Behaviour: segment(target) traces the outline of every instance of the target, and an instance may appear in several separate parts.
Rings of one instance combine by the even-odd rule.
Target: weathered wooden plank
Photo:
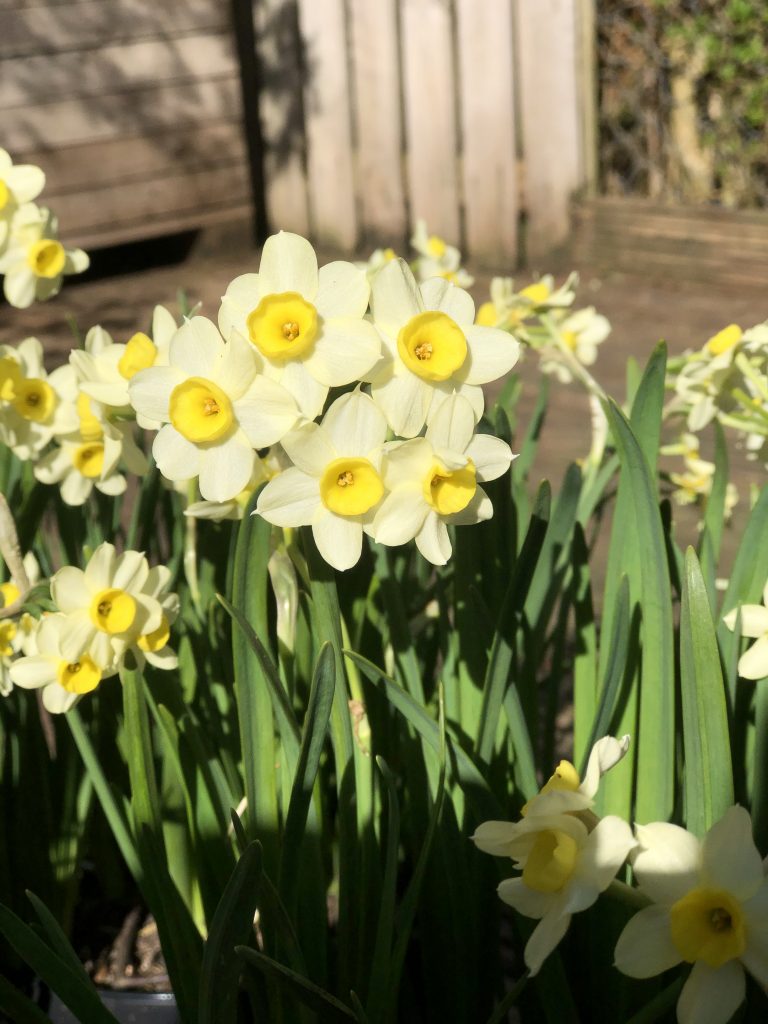
[[[528,225],[526,239],[528,260],[539,260],[566,241],[570,224],[569,211],[572,194],[583,184],[584,177],[576,65],[576,20],[573,0],[523,0],[515,5],[523,150],[525,169],[525,190]]]
[[[456,114],[451,15],[450,6],[443,0],[401,0],[404,95],[406,134],[407,177],[412,218],[423,217],[432,232],[442,235],[451,242],[460,242],[458,169],[457,165],[458,135]]]
[[[38,150],[15,154],[18,162],[35,164],[45,171],[47,179],[45,199],[53,199],[60,194],[79,190],[97,185],[124,184],[140,185],[143,179],[165,175],[182,170],[198,170],[219,165],[224,161],[245,165],[247,160],[242,125],[237,121],[218,121],[185,128],[164,130],[158,133],[136,136],[129,136],[51,150]]]
[[[54,6],[42,5],[0,12],[0,57],[14,57],[85,49],[146,37],[172,38],[185,32],[221,30],[229,24],[229,7],[219,0],[121,0],[117,3],[102,0],[83,0]]]
[[[351,127],[350,90],[348,71],[345,15],[343,0],[299,0],[299,21],[304,50],[305,85],[304,100],[309,206],[312,232],[319,243],[346,249],[355,248],[357,233]]]
[[[307,236],[309,232],[309,220],[305,163],[306,158],[302,88],[302,56],[300,48],[296,0],[254,0],[254,17],[261,84],[259,105],[264,151],[264,166],[267,215],[272,230],[285,229]]]
[[[78,233],[86,233],[107,225],[112,225],[116,231],[120,226],[184,213],[193,216],[207,209],[242,203],[249,198],[249,185],[247,171],[242,165],[225,163],[219,167],[178,173],[143,181],[140,189],[127,189],[117,185],[109,185],[60,195],[56,200],[56,208],[62,234],[66,237]]]
[[[78,143],[112,139],[129,134],[140,134],[222,118],[229,119],[240,110],[241,101],[239,83],[233,75],[220,78],[195,81],[183,85],[171,84],[124,93],[105,93],[97,98],[64,99],[26,108],[17,108],[12,115],[4,118],[3,145],[12,152],[21,152],[44,147],[53,149]]]
[[[359,0],[350,7],[353,79],[355,96],[355,136],[357,149],[358,197],[362,233],[367,243],[381,242],[398,247],[404,242],[408,230],[403,175],[401,97],[397,9],[396,0]]]
[[[481,5],[472,0],[457,0],[457,30],[462,136],[462,176],[467,254],[488,264],[508,266],[517,262],[518,180],[515,135],[515,108],[514,104],[512,14],[508,0],[485,0]]]
[[[81,232],[67,234],[67,243],[91,250],[128,242],[160,237],[182,231],[202,229],[216,225],[239,225],[252,215],[251,203],[236,200],[196,211],[167,212],[154,218],[150,221],[141,220],[127,224],[106,224]]]
[[[110,92],[138,88],[161,83],[236,74],[238,70],[231,35],[221,31],[216,33],[198,34],[170,39],[145,40],[103,47],[95,54],[84,55],[79,52],[60,53],[53,57],[43,54],[6,60],[0,66],[2,81],[0,101],[5,109],[26,105],[53,97],[100,96],[107,88]],[[40,85],[45,82],[45,96],[41,96]]]

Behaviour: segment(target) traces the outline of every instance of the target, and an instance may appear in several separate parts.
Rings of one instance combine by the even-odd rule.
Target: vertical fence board
[[[451,9],[448,0],[401,0],[408,179],[411,216],[425,218],[431,231],[443,235],[452,242],[458,242],[460,230],[458,178],[458,135],[456,122],[455,85],[452,51]]]
[[[350,89],[347,54],[346,29],[343,0],[299,0],[300,27],[304,45],[305,104],[308,182],[312,231],[318,242],[345,249],[353,249],[357,242],[357,232],[351,128]]]
[[[357,0],[351,7],[353,77],[356,97],[355,119],[361,227],[367,241],[382,241],[397,245],[406,238],[407,224],[401,149],[402,130],[400,97],[399,50],[396,0]]]
[[[462,134],[462,177],[467,254],[485,262],[508,266],[517,260],[518,180],[516,157],[512,33],[512,14],[509,0],[457,0],[457,24]]]
[[[254,12],[260,85],[259,108],[264,151],[264,172],[267,214],[271,230],[287,229],[305,235],[309,234],[309,223],[306,180],[304,167],[305,147],[303,107],[301,83],[301,59],[296,0],[254,0]]]
[[[577,32],[575,0],[519,0],[516,6],[517,41],[516,48],[518,68],[527,214],[526,254],[529,260],[542,258],[566,240],[569,230],[569,209],[571,195],[583,182],[582,134],[580,126],[576,61]]]

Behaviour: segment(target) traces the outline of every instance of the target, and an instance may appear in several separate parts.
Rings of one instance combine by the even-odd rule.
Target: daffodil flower
[[[364,318],[368,306],[369,286],[366,274],[352,263],[336,261],[318,269],[317,256],[307,239],[288,232],[280,232],[265,241],[258,273],[242,275],[231,282],[223,298],[219,314],[219,328],[226,339],[236,332],[246,338],[263,361],[265,373],[293,394],[304,416],[311,420],[321,413],[330,388],[349,384],[363,377],[379,358],[381,345],[375,329]]]
[[[740,614],[741,636],[749,638],[754,638],[756,642],[740,657],[738,664],[738,673],[743,679],[758,680],[768,677],[768,582],[763,591],[763,605],[747,604],[731,611],[724,616],[724,623],[731,631],[735,630],[737,615]]]
[[[446,398],[457,392],[468,400],[478,421],[483,411],[482,385],[498,378],[510,370],[519,357],[519,344],[505,332],[491,328],[474,325],[474,302],[468,293],[441,278],[434,278],[419,286],[404,260],[394,260],[383,267],[373,280],[371,302],[372,317],[383,343],[382,360],[362,379],[370,381],[372,397],[384,412],[393,431],[402,437],[412,438],[430,421]]]
[[[311,526],[315,542],[323,558],[337,570],[346,570],[358,562],[362,548],[363,525],[370,523],[384,494],[384,484],[381,474],[382,445],[388,428],[383,414],[368,396],[356,391],[335,400],[319,424],[307,424],[287,435],[281,443],[294,465],[269,482],[259,496],[256,512],[269,522],[282,527]]]
[[[611,327],[606,317],[598,313],[594,307],[588,307],[569,314],[556,323],[556,328],[563,343],[578,362],[585,366],[593,365],[597,358],[598,346],[610,335]],[[573,375],[559,349],[549,343],[539,347],[540,365],[543,372],[553,374],[561,383],[568,383],[573,380]]]
[[[35,635],[35,653],[18,659],[10,667],[9,672],[11,679],[16,686],[31,689],[42,689],[42,699],[44,707],[53,714],[66,712],[86,694],[95,690],[103,680],[116,673],[117,666],[111,651],[98,652],[85,646],[75,654],[71,654],[70,627],[67,614],[48,614],[41,620]],[[100,658],[100,654],[107,654],[106,659]]]
[[[531,974],[535,975],[566,933],[573,914],[587,909],[610,884],[635,844],[630,826],[618,817],[606,816],[591,829],[579,818],[571,814],[531,813],[513,826],[510,822],[504,842],[483,825],[472,837],[478,848],[498,856],[509,856],[522,875],[502,881],[498,888],[499,897],[523,915],[539,920],[525,948],[524,961]]]
[[[466,398],[458,393],[447,399],[438,409],[424,437],[385,445],[384,484],[389,492],[375,516],[369,530],[375,540],[386,545],[399,545],[414,539],[421,554],[434,564],[445,564],[452,552],[447,525],[469,525],[491,518],[493,511],[490,499],[478,483],[497,478],[507,470],[513,457],[508,444],[490,435],[474,433],[474,410]]]
[[[70,367],[59,367],[48,375],[44,366],[42,345],[38,339],[29,337],[16,346],[0,346],[0,437],[23,461],[35,461],[54,437],[77,429],[78,420],[73,400],[77,391],[74,373]]]
[[[167,590],[171,579],[171,572],[165,565],[150,567],[146,582],[143,587],[143,593],[152,598],[160,604],[162,614],[159,626],[138,636],[131,649],[139,665],[146,661],[155,667],[165,670],[172,670],[178,667],[178,657],[169,645],[172,625],[178,617],[180,605],[178,595]]]
[[[14,164],[10,155],[6,150],[0,148],[0,254],[7,243],[12,216],[19,207],[36,199],[45,186],[45,176],[42,170],[34,165],[24,164]]]
[[[750,817],[745,809],[735,805],[708,831],[703,841],[677,825],[662,823],[636,826],[638,848],[631,859],[640,890],[654,902],[631,919],[621,934],[614,954],[617,968],[632,978],[650,978],[685,962],[693,965],[677,1003],[678,1024],[727,1024],[745,996],[745,969],[764,987],[768,984],[768,881],[760,854],[753,841]]]
[[[156,305],[153,312],[151,337],[142,331],[134,333],[126,343],[115,343],[109,333],[99,326],[89,329],[85,339],[84,348],[71,351],[68,359],[77,371],[81,390],[96,401],[113,408],[123,409],[130,406],[129,383],[139,371],[151,367],[168,365],[171,339],[178,329],[175,319],[165,307]],[[159,429],[159,423],[139,416],[139,425],[148,429]]]
[[[225,343],[212,321],[195,316],[176,331],[170,343],[169,365],[142,369],[129,382],[130,399],[137,413],[163,425],[154,440],[153,455],[162,474],[171,481],[186,480],[199,475],[199,488],[204,499],[221,502],[231,500],[247,486],[254,468],[257,448],[268,447],[281,439],[301,417],[293,396],[278,383],[261,374],[254,349],[236,333]]]
[[[51,593],[58,610],[66,615],[66,625],[61,638],[61,648],[64,658],[74,661],[86,650],[100,667],[107,666],[123,656],[127,648],[138,641],[139,637],[150,635],[162,626],[164,608],[153,594],[157,585],[156,574],[150,574],[150,567],[142,553],[128,550],[119,555],[112,544],[103,543],[96,548],[84,571],[70,565],[60,569],[51,579]]]
[[[583,780],[579,775],[573,764],[566,760],[561,760],[550,778],[535,797],[528,801],[523,810],[523,814],[576,813],[593,808],[601,778],[625,757],[630,745],[629,734],[618,739],[610,736],[602,737],[592,747]]]
[[[441,237],[429,234],[425,220],[418,219],[411,240],[411,245],[418,254],[413,267],[420,281],[425,281],[434,277],[440,277],[462,288],[469,288],[475,280],[461,265],[461,254],[457,248],[449,244]]]
[[[34,203],[26,203],[12,216],[6,248],[0,258],[0,273],[4,274],[4,294],[9,303],[16,308],[27,308],[35,301],[45,301],[55,296],[61,288],[63,276],[83,272],[89,265],[89,258],[82,249],[66,249],[58,239],[58,221],[49,209],[37,207]]]

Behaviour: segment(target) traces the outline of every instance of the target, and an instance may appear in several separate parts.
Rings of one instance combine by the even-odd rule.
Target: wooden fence
[[[513,267],[522,251],[531,260],[544,256],[568,237],[570,197],[595,181],[594,52],[594,0],[259,0],[256,5],[258,50],[262,72],[260,108],[264,139],[267,210],[271,224],[309,234],[319,241],[344,250],[379,241],[400,242],[417,216],[427,219],[430,230],[460,242],[473,261]]]
[[[427,219],[430,230],[461,243],[472,262],[512,267],[522,252],[535,261],[567,238],[571,195],[594,181],[593,0],[251,0],[256,30],[257,118],[261,135],[266,209],[271,227],[298,230],[326,247],[349,251],[382,241],[401,246],[417,216]],[[243,126],[238,48],[232,15],[250,0],[0,0],[0,143],[18,159],[39,163],[50,176],[45,198],[58,211],[69,241],[93,247],[249,216],[252,167]]]

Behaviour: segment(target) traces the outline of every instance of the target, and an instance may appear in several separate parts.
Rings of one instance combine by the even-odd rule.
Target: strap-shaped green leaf
[[[319,1019],[330,1024],[345,1024],[350,1021],[356,1021],[357,1017],[351,1009],[331,994],[301,975],[280,963],[250,948],[239,946],[235,952],[247,966],[255,968],[268,977],[277,981],[294,996],[319,1015]]]

